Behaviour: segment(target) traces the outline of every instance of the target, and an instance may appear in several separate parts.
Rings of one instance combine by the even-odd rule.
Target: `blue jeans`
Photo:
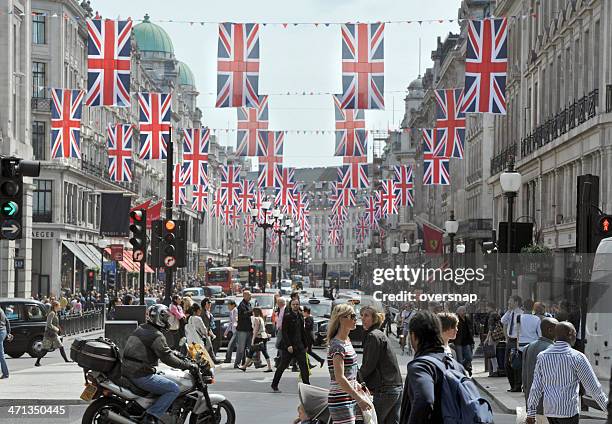
[[[398,386],[396,387],[386,387],[374,392],[373,397],[373,402],[379,424],[399,424],[402,393],[402,386]]]
[[[7,336],[7,334],[6,330],[0,330],[0,365],[2,373],[2,376],[8,377],[9,376],[9,372],[7,364],[5,359],[4,348],[4,341]]]
[[[237,339],[237,333],[238,332],[234,331],[230,340],[228,343],[226,355],[225,359],[227,363],[231,361],[232,354],[235,349],[236,349]]]
[[[246,358],[246,350],[250,348],[252,337],[252,331],[236,331],[237,337],[237,347],[236,358],[234,363],[237,367],[242,362],[243,358]]]
[[[457,353],[457,358],[456,358],[459,363],[463,365],[466,370],[471,371],[472,369],[472,345],[455,345],[456,355]]]
[[[158,418],[158,419],[165,414],[168,409],[180,393],[180,389],[177,383],[161,375],[155,374],[131,379],[133,383],[144,390],[148,391],[153,394],[160,395],[153,405],[147,409],[147,413]]]

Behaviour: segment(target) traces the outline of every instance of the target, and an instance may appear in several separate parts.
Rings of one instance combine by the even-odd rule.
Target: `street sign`
[[[142,250],[134,250],[133,253],[133,260],[137,262],[139,262],[143,260],[144,258],[144,254]]]
[[[117,261],[119,262],[124,260],[123,255],[123,245],[117,244],[112,244],[114,245],[110,245],[111,255],[112,260]]]
[[[176,258],[172,256],[166,256],[164,260],[164,265],[167,267],[173,267],[176,263]]]
[[[13,219],[4,219],[0,225],[0,231],[3,237],[8,240],[14,240],[18,239],[21,233],[21,225],[17,220]]]
[[[18,214],[19,209],[18,205],[16,202],[12,201],[8,201],[8,202],[3,203],[1,207],[0,208],[0,212],[3,216],[8,217],[13,217]]]
[[[15,258],[14,261],[14,268],[17,269],[24,269],[25,267],[25,259],[23,258]]]

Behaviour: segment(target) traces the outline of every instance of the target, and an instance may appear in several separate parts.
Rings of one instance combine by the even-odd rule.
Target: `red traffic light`
[[[168,220],[164,222],[165,229],[168,231],[174,231],[176,227],[176,223],[175,222],[171,220]]]
[[[250,273],[254,273],[255,271],[255,269],[254,268],[250,268],[249,271]]]
[[[599,221],[599,228],[598,226],[599,231],[602,235],[607,236],[612,235],[612,216],[607,215],[602,217],[601,217]]]
[[[95,274],[94,275],[94,271],[89,271],[88,273],[88,277],[91,278],[93,278]]]

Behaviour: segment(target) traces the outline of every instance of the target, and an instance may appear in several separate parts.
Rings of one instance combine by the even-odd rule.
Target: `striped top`
[[[330,385],[330,392],[344,391],[340,387],[335,378],[333,362],[334,355],[341,355],[344,360],[344,375],[349,382],[353,383],[357,378],[358,368],[357,355],[350,341],[345,342],[335,338],[330,341],[328,351],[327,358],[328,368],[331,380]]]
[[[562,418],[572,417],[580,413],[579,390],[579,382],[583,385],[586,391],[605,412],[608,399],[591,366],[584,354],[571,348],[567,342],[557,341],[552,346],[538,354],[531,388],[527,404],[527,413],[529,417],[535,417],[538,404],[541,396],[543,395],[543,408],[545,417]]]

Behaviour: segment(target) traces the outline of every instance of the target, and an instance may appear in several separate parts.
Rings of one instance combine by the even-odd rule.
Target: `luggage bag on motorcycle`
[[[102,372],[110,372],[120,359],[118,349],[112,341],[103,338],[93,339],[86,339],[78,338],[72,343],[70,353],[71,359],[84,369]]]

